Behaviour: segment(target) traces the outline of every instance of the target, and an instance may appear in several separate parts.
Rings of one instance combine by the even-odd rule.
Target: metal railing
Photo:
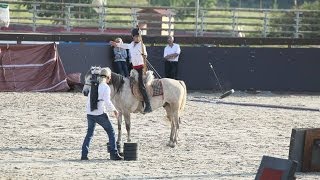
[[[200,8],[196,10],[190,7],[161,7],[139,6],[116,6],[108,5],[101,7],[88,4],[56,3],[26,2],[14,1],[16,2],[0,1],[0,3],[8,3],[10,7],[10,17],[11,19],[10,28],[1,30],[19,32],[23,31],[38,32],[62,32],[122,34],[128,34],[132,28],[139,24],[143,31],[147,35],[164,35],[187,36],[237,37],[290,37],[294,38],[307,37],[320,37],[320,22],[317,17],[320,17],[320,11],[300,10],[251,9],[237,8],[232,9],[220,8]],[[58,10],[48,10],[47,5],[56,5]],[[40,16],[45,13],[48,16]],[[94,11],[95,7],[99,11]],[[25,8],[27,4],[29,8]]]

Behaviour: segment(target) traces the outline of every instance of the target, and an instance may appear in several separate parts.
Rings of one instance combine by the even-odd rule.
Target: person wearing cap
[[[129,49],[130,57],[131,57],[132,67],[133,69],[137,70],[137,71],[139,75],[138,82],[139,80],[139,89],[143,97],[145,104],[145,106],[144,113],[148,113],[153,111],[152,110],[149,97],[148,96],[145,86],[143,82],[143,70],[145,66],[145,64],[144,60],[147,56],[146,46],[142,43],[141,30],[138,28],[134,28],[131,33],[133,40],[130,44],[122,43],[124,44],[117,43],[113,41],[109,41],[114,47],[118,47],[126,49]]]
[[[103,68],[100,73],[100,77],[98,89],[98,100],[97,109],[91,111],[90,104],[90,91],[89,93],[86,106],[87,116],[88,127],[86,136],[83,143],[82,148],[81,160],[89,160],[88,158],[89,148],[90,142],[93,137],[94,130],[96,125],[96,123],[103,127],[107,134],[109,139],[110,149],[110,160],[122,160],[123,158],[119,155],[116,143],[114,130],[107,114],[106,109],[113,111],[115,116],[118,117],[118,112],[114,106],[110,99],[110,88],[108,84],[111,79],[111,72],[110,68]]]
[[[115,60],[114,61],[116,65],[118,72],[116,72],[126,77],[130,76],[129,75],[128,68],[126,60],[128,56],[127,53],[126,49],[125,49],[118,47],[114,47],[113,51],[114,51]],[[121,38],[116,38],[115,41],[116,43],[123,44],[123,42]]]
[[[178,44],[174,43],[174,38],[173,36],[169,36],[167,40],[168,44],[165,48],[164,50],[165,66],[165,74],[167,78],[177,79],[178,68],[178,64],[179,56],[181,52],[180,46]]]

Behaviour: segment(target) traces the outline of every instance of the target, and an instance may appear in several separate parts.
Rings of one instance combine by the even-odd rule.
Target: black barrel
[[[138,159],[138,144],[136,143],[124,143],[124,160],[131,161],[139,160]]]

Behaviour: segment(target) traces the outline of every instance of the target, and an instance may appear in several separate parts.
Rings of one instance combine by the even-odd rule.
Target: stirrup
[[[144,113],[148,113],[152,112],[152,110],[151,106],[148,107],[147,105],[144,109]]]

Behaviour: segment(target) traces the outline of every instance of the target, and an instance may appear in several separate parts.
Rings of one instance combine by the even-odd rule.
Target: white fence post
[[[268,24],[269,20],[268,15],[269,12],[268,11],[264,11],[264,18],[263,29],[263,33],[262,33],[264,38],[266,38],[268,33]]]
[[[36,27],[37,27],[36,23],[37,17],[37,7],[41,5],[37,4],[31,4],[33,8],[32,11],[33,17],[32,15],[32,20],[33,24],[32,22],[32,28],[33,32],[36,32]]]
[[[65,20],[65,28],[67,31],[68,32],[72,31],[71,30],[71,8],[74,6],[66,6],[65,15],[66,15]]]
[[[168,26],[168,35],[171,36],[171,31],[172,19],[172,15],[171,10],[168,14],[169,19]],[[168,12],[168,11],[167,10],[167,12]]]
[[[105,28],[105,13],[106,15],[105,11],[105,7],[104,6],[100,6],[99,9],[99,28],[100,32],[104,32]]]
[[[196,4],[195,11],[196,16],[195,19],[195,35],[197,38],[198,34],[198,26],[199,12],[199,8],[200,4],[199,6],[199,0],[195,0],[196,2],[195,6]]]
[[[294,22],[295,20],[295,27],[294,25],[295,30],[294,35],[295,38],[299,38],[299,29],[301,20],[300,15],[301,14],[303,13],[299,11],[295,11],[296,16],[295,17]]]
[[[138,25],[137,16],[137,9],[135,8],[131,8],[132,16],[132,28],[134,28]]]
[[[204,34],[204,25],[205,15],[205,11],[203,10],[201,10],[201,28],[200,35],[203,36]]]
[[[233,8],[232,13],[232,37],[235,37],[236,35],[236,29],[237,19],[235,10]]]

